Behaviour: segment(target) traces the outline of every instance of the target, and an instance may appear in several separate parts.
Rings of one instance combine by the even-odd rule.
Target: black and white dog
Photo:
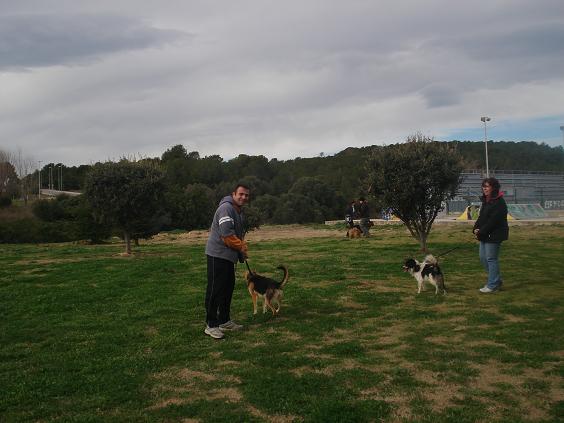
[[[441,289],[445,295],[446,293],[446,288],[444,280],[444,276],[435,257],[431,255],[427,255],[422,263],[412,258],[406,259],[403,266],[403,270],[410,273],[417,281],[418,285],[418,295],[424,286],[426,280],[436,287],[435,294],[437,294]]]

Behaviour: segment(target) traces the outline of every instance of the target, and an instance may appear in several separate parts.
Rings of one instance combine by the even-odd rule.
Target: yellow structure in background
[[[508,220],[531,219],[539,219],[546,218],[547,215],[543,208],[538,204],[508,204]],[[458,216],[456,220],[475,220],[478,218],[480,206],[478,205],[470,205]]]

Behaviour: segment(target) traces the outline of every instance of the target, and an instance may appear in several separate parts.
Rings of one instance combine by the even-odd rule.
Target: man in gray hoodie
[[[230,307],[235,284],[235,265],[237,261],[243,262],[247,257],[247,245],[244,239],[245,233],[242,206],[248,203],[250,192],[249,187],[239,184],[230,196],[223,197],[214,215],[210,230],[205,252],[207,256],[207,275],[208,281],[205,300],[206,314],[206,321],[207,325],[204,332],[213,338],[220,339],[224,337],[224,331],[241,329],[243,327],[230,319]]]

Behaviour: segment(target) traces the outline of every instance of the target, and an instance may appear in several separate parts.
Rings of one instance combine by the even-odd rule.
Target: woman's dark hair
[[[482,187],[487,184],[492,188],[492,193],[494,196],[498,194],[501,186],[499,182],[496,178],[492,177],[488,177],[490,178],[485,178],[482,182]]]

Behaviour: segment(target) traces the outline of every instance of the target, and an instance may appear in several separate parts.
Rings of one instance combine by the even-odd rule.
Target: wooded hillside
[[[188,152],[184,146],[177,145],[164,152],[160,158],[146,159],[167,166],[167,178],[170,183],[181,185],[200,183],[213,187],[226,182],[230,182],[246,177],[255,176],[262,185],[261,190],[266,190],[273,194],[286,193],[296,180],[304,176],[322,176],[326,182],[333,186],[347,197],[356,195],[359,178],[363,175],[365,160],[370,151],[383,147],[375,146],[356,148],[350,147],[334,155],[308,158],[298,158],[283,161],[275,158],[269,160],[263,156],[252,156],[242,154],[235,158],[227,160],[218,155],[200,157],[199,152]],[[489,170],[553,171],[564,172],[564,149],[533,142],[502,142],[488,143]],[[448,144],[455,145],[463,158],[466,169],[485,169],[484,143],[468,141],[449,141]],[[86,173],[90,170],[91,166],[87,165],[68,167],[63,165],[64,189],[81,191]],[[46,175],[50,166],[57,164],[47,164],[42,168],[44,188],[48,188]]]

